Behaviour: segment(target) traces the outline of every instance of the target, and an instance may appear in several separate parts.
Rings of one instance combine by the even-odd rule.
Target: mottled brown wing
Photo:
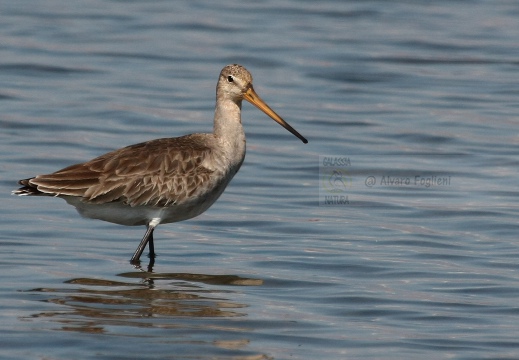
[[[36,187],[39,192],[51,195],[60,196],[68,195],[82,197],[84,201],[99,204],[115,201],[122,201],[132,206],[146,205],[159,206],[165,206],[181,202],[204,191],[209,185],[213,171],[206,168],[202,165],[207,157],[211,156],[211,151],[209,147],[203,145],[203,141],[197,141],[196,134],[183,137],[155,140],[126,147],[106,154],[85,163],[73,165],[48,175],[39,175],[32,179],[22,180],[21,184]]]

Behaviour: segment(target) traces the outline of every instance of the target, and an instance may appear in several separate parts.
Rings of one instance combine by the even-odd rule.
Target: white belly
[[[176,205],[171,205],[166,207],[144,206],[131,206],[118,201],[101,204],[90,203],[84,201],[80,198],[71,196],[62,196],[69,204],[75,207],[82,217],[97,219],[113,223],[130,226],[142,225],[146,225],[153,219],[159,223],[171,223],[186,220],[197,216],[206,211],[218,198],[222,194],[230,179],[203,196],[194,198]]]

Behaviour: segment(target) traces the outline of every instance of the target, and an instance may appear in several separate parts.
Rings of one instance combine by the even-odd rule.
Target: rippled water
[[[1,206],[0,357],[7,359],[182,359],[186,358],[279,359],[398,359],[407,358],[502,359],[519,357],[518,172],[519,136],[517,123],[519,7],[516,1],[270,1],[262,2],[76,1],[4,1],[0,15],[0,105],[0,192]],[[243,116],[249,147],[245,164],[220,200],[205,214],[190,221],[160,226],[155,233],[157,258],[151,273],[127,263],[145,230],[80,218],[63,200],[51,198],[20,198],[9,195],[17,180],[90,159],[112,149],[154,138],[211,130],[216,78],[224,64],[240,62],[254,74],[256,90],[271,106],[310,141],[305,145],[246,103]]]

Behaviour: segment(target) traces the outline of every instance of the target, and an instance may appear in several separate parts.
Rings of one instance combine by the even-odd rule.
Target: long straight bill
[[[254,105],[290,132],[297,137],[304,143],[308,143],[308,140],[299,133],[270,108],[257,94],[253,88],[251,84],[249,88],[244,95],[245,99]]]

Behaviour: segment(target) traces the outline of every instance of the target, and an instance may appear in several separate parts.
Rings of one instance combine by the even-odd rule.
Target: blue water
[[[519,143],[518,112],[519,4],[515,1],[306,1],[220,2],[27,0],[4,2],[0,14],[0,197],[1,205],[0,359],[519,359],[519,224]],[[243,120],[249,143],[243,167],[218,202],[202,216],[182,223],[162,225],[155,232],[157,259],[151,273],[132,267],[128,261],[145,230],[141,227],[131,228],[82,218],[62,200],[51,198],[18,198],[10,195],[18,179],[51,172],[116,148],[155,138],[211,131],[216,79],[223,65],[237,62],[247,67],[254,76],[255,89],[265,101],[310,141],[305,145],[247,103],[243,105]]]

